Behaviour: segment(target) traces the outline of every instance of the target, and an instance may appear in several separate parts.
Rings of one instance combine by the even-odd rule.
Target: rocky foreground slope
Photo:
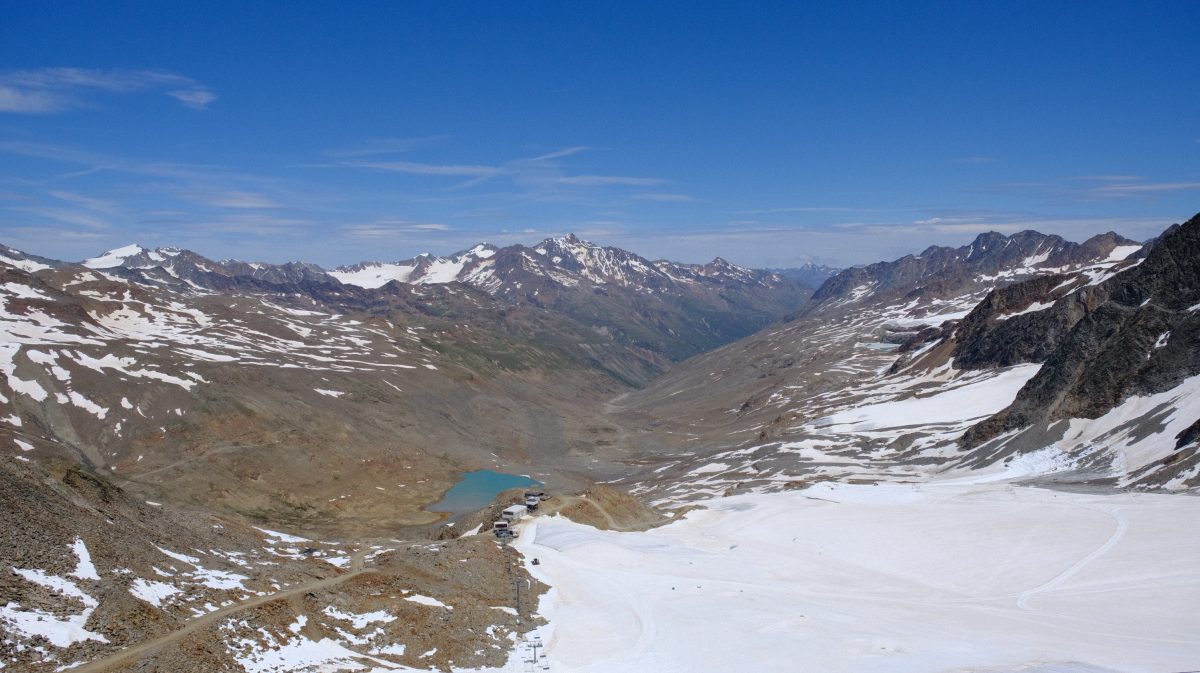
[[[367,660],[385,669],[502,666],[515,638],[539,622],[526,602],[518,615],[511,592],[512,580],[528,578],[511,553],[482,536],[433,542],[395,539],[319,541],[248,525],[243,517],[225,517],[142,499],[117,485],[110,476],[72,465],[43,465],[9,460],[0,463],[0,560],[0,671],[57,671],[73,665],[86,673],[151,670],[181,672],[303,670],[315,664],[351,671]],[[531,581],[531,596],[542,589]]]

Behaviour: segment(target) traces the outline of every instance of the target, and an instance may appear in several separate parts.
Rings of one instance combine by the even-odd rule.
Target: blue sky
[[[77,260],[129,242],[188,247],[211,257],[338,264],[460,250],[478,241],[527,243],[568,232],[656,257],[702,262],[719,255],[749,266],[790,266],[810,259],[843,265],[893,258],[935,244],[963,244],[981,231],[1036,229],[1078,240],[1107,229],[1142,239],[1200,210],[1200,2],[805,3],[144,3],[10,3],[0,24],[0,242],[42,255]]]

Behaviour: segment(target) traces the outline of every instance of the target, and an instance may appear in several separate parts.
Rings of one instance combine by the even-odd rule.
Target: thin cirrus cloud
[[[1103,197],[1111,197],[1115,198],[1145,196],[1173,192],[1196,190],[1200,189],[1200,182],[1171,182],[1149,183],[1139,182],[1137,183],[1121,183],[1105,185],[1091,190],[1092,194]]]
[[[283,207],[278,202],[267,195],[255,192],[245,191],[230,190],[226,191],[204,192],[190,192],[183,195],[188,199],[202,204],[216,207],[236,209],[273,209]]]
[[[452,228],[448,225],[437,223],[415,223],[403,220],[386,219],[366,224],[357,224],[343,227],[344,231],[351,237],[356,239],[377,240],[397,239],[414,234],[423,234],[449,232]]]
[[[786,207],[764,208],[735,211],[735,214],[750,215],[766,215],[795,213],[799,214],[810,213],[849,213],[874,212],[876,209],[866,208],[836,207],[824,207],[801,206],[797,207]]]
[[[259,237],[292,234],[299,230],[303,230],[316,224],[313,220],[258,213],[236,213],[198,222],[200,227],[195,227],[197,233],[207,233],[216,232]]]
[[[427,136],[400,138],[389,137],[385,138],[370,138],[361,146],[328,151],[324,154],[333,157],[348,158],[403,153],[408,152],[423,146],[445,140],[450,137],[445,135],[433,135]]]
[[[652,178],[621,176],[587,175],[579,175],[575,176],[566,176],[558,178],[557,182],[561,184],[584,186],[651,186],[663,184],[666,180]]]
[[[1035,216],[1019,214],[991,213],[974,216],[938,216],[908,221],[848,222],[833,225],[832,229],[845,234],[894,235],[924,234],[928,243],[943,243],[933,234],[952,235],[975,235],[990,231],[1009,234],[1029,230],[1061,235],[1070,240],[1081,241],[1100,231],[1115,231],[1135,239],[1151,237],[1171,223],[1163,218],[1078,217],[1065,217]]]
[[[350,167],[366,168],[417,175],[462,177],[488,177],[501,174],[501,170],[495,167],[476,165],[446,165],[401,161],[391,161],[387,162],[346,162],[342,165]]]
[[[49,206],[24,206],[8,209],[12,211],[30,215],[44,222],[49,222],[96,230],[101,230],[109,227],[109,221],[101,215],[75,209]]]
[[[675,193],[643,193],[635,194],[632,198],[640,201],[663,202],[690,202],[696,200],[691,195]]]
[[[1179,179],[1152,181],[1140,176],[1123,174],[1094,174],[1069,176],[1046,181],[1029,181],[1002,183],[979,187],[974,190],[986,194],[1018,194],[1037,198],[1054,203],[1082,203],[1112,201],[1123,199],[1164,199],[1190,191],[1200,190],[1200,181],[1193,180],[1191,175]]]
[[[52,114],[87,105],[89,91],[122,94],[149,91],[159,91],[192,109],[205,110],[217,97],[209,87],[189,77],[166,71],[142,69],[120,69],[108,70],[73,68],[41,68],[0,73],[0,112],[23,114]]]
[[[587,151],[590,147],[574,146],[556,150],[533,157],[513,159],[496,165],[474,164],[442,164],[407,161],[345,161],[332,165],[313,166],[322,168],[335,167],[367,169],[414,175],[467,178],[464,182],[454,185],[454,189],[468,188],[493,180],[507,180],[527,192],[535,193],[552,191],[557,188],[650,187],[666,184],[667,180],[651,177],[589,174],[567,175],[563,169],[560,160]]]
[[[48,195],[58,200],[84,207],[91,210],[107,213],[112,213],[118,211],[118,206],[113,202],[105,199],[101,199],[62,190],[49,190]]]

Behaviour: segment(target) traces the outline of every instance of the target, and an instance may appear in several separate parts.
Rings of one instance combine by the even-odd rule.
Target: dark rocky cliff
[[[1036,360],[1048,350],[1042,370],[1026,384],[1009,407],[967,431],[961,443],[971,448],[1012,429],[1068,418],[1097,418],[1133,395],[1147,395],[1165,391],[1200,371],[1200,215],[1162,235],[1140,264],[1094,286],[1083,287],[1058,300],[1052,309],[1011,318],[988,330],[985,312],[964,321],[963,341],[957,354],[959,363],[975,366],[1008,364]],[[1037,295],[1037,286],[1009,290]]]

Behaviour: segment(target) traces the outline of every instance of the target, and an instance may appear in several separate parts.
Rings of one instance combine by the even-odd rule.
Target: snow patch
[[[452,609],[454,608],[434,598],[418,594],[413,594],[404,597],[405,600],[423,605],[434,607],[439,607],[448,609]]]
[[[132,595],[156,607],[160,607],[172,597],[183,592],[171,584],[137,577],[131,584],[129,590]]]

